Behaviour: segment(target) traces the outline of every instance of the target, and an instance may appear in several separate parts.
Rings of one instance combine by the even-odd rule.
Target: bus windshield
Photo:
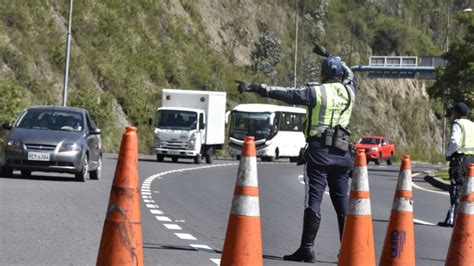
[[[245,136],[254,136],[256,140],[263,139],[267,138],[275,133],[276,127],[273,130],[270,124],[270,113],[255,113],[243,112],[233,111],[231,118],[230,136],[235,139],[244,140]]]
[[[166,129],[172,129],[189,130],[196,129],[197,123],[197,113],[189,111],[171,110],[161,110],[157,112],[156,126],[157,128]]]

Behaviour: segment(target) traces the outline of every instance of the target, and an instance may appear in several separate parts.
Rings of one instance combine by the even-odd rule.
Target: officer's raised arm
[[[312,99],[310,90],[306,87],[297,88],[285,87],[273,86],[269,86],[265,84],[248,84],[242,81],[235,81],[239,84],[238,88],[241,93],[246,92],[254,92],[258,94],[263,97],[266,97],[283,101],[289,104],[302,105],[306,106],[311,104]]]

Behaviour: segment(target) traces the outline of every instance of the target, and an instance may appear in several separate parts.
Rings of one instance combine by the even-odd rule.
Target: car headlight
[[[378,150],[378,148],[376,147],[372,148],[371,148],[367,151],[370,152],[377,152]]]
[[[21,150],[22,148],[22,142],[20,140],[14,139],[12,139],[7,142],[7,148],[12,149]]]
[[[76,143],[63,143],[60,148],[59,151],[60,152],[65,152],[76,151],[80,151],[81,149],[81,147]]]
[[[272,141],[271,140],[267,140],[265,143],[266,146],[268,146],[272,144]]]

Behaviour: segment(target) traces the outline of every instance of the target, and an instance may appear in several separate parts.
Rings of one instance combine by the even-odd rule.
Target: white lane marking
[[[165,216],[155,216],[158,221],[162,221],[171,222],[171,219],[169,217]]]
[[[155,209],[150,209],[150,212],[153,214],[161,214],[162,216],[163,212],[163,211]]]
[[[146,203],[155,203],[155,201],[154,200],[144,199],[143,201]]]
[[[157,194],[160,192],[158,191],[150,191],[151,183],[156,179],[161,180],[163,176],[172,173],[178,173],[186,171],[191,171],[201,169],[238,165],[238,163],[229,163],[227,164],[213,165],[173,170],[168,171],[155,174],[146,178],[142,185],[141,190],[142,198],[145,203],[149,201],[152,202],[152,193]],[[160,207],[155,204],[145,204],[147,208],[149,208],[150,212],[154,214],[163,214],[162,210],[156,210]],[[215,253],[215,251],[209,247],[204,245],[190,245],[197,250],[206,252]],[[181,239],[190,240],[197,240],[194,236],[184,233],[175,233],[175,235]],[[183,230],[178,224],[164,223],[162,224],[169,230]],[[155,216],[158,221],[163,222],[172,222],[170,218],[165,216]],[[220,264],[220,259],[211,259],[210,260],[218,265]],[[185,223],[185,220],[181,219],[180,220],[176,219],[175,222],[180,222]]]
[[[195,237],[190,234],[184,233],[175,233],[176,236],[181,239],[186,240],[198,240]]]
[[[198,251],[201,251],[211,253],[215,253],[215,251],[213,249],[206,245],[196,244],[190,244],[190,246],[194,248]]]
[[[437,224],[432,223],[417,219],[413,219],[414,223],[417,224],[427,225],[431,225],[433,226]]]
[[[304,185],[306,183],[304,181],[300,181],[300,183]]]
[[[443,195],[449,196],[449,193],[447,192],[441,191],[437,191],[424,188],[420,186],[413,182],[412,183],[413,187],[417,188],[417,189],[433,193],[435,193]],[[413,178],[421,174],[422,173],[418,173],[416,174],[412,174],[411,178],[412,177]]]
[[[179,225],[173,224],[163,224],[167,229],[172,230],[182,230],[182,229]]]
[[[327,195],[329,195],[331,194],[327,191],[323,192]]]

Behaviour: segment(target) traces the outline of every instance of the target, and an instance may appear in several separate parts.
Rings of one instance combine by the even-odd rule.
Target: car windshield
[[[377,138],[362,138],[362,141],[361,139],[360,144],[372,144],[376,145],[380,144],[381,139]]]
[[[174,129],[189,130],[196,129],[197,125],[197,113],[189,111],[169,110],[160,110],[157,114],[157,120],[156,127],[166,129]]]
[[[254,136],[256,140],[269,138],[268,137],[272,134],[272,130],[269,123],[270,119],[270,113],[258,113],[236,112],[232,112],[232,119],[230,131],[230,136],[237,139],[243,140],[247,136]]]
[[[16,126],[19,128],[27,128],[31,129],[52,130],[75,131],[80,131],[84,128],[83,123],[83,115],[79,112],[58,110],[46,109],[30,109],[25,112],[20,118]]]

